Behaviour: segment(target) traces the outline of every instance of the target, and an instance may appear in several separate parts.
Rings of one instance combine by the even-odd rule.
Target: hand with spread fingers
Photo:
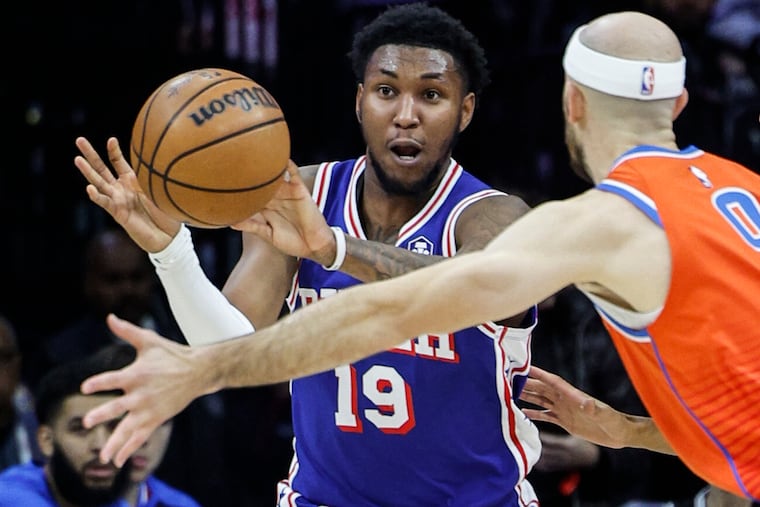
[[[599,445],[612,448],[637,447],[668,454],[675,454],[655,425],[651,418],[623,413],[578,389],[560,377],[535,366],[531,366],[529,377],[519,399],[543,408],[524,408],[523,412],[532,420],[552,423],[561,427],[571,434]]]
[[[191,348],[163,338],[152,331],[138,327],[109,314],[108,324],[112,331],[137,349],[137,357],[133,363],[124,368],[99,374],[89,378],[81,386],[82,394],[91,394],[104,391],[123,390],[123,394],[106,402],[89,412],[83,420],[85,427],[91,428],[110,420],[122,418],[106,443],[100,451],[100,460],[105,463],[112,460],[120,468],[134,452],[141,447],[159,426],[180,412],[197,396],[208,393],[201,388],[206,380],[203,367],[199,369],[197,363],[191,363],[186,359],[194,353]]]
[[[76,166],[89,183],[86,189],[90,200],[108,212],[118,224],[122,226],[139,246],[148,252],[157,252],[166,247],[179,230],[180,223],[167,215],[157,207],[140,188],[134,171],[124,156],[116,138],[109,138],[107,142],[108,157],[115,172],[113,172],[86,138],[78,137],[75,144],[82,154],[75,157],[74,162]]]

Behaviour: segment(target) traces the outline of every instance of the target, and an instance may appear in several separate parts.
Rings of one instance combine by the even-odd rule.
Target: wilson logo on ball
[[[279,109],[278,104],[268,91],[262,88],[253,86],[253,87],[234,90],[233,92],[224,94],[221,98],[212,99],[207,105],[201,107],[195,112],[188,115],[199,127],[205,122],[210,120],[216,115],[223,114],[228,107],[238,107],[245,111],[249,111],[254,107],[259,106]]]
[[[290,141],[288,126],[277,102],[265,88],[247,76],[224,69],[201,69],[187,72],[171,78],[155,90],[143,105],[133,125],[130,156],[141,189],[157,207],[171,217],[197,227],[213,228],[231,225],[251,217],[266,205],[280,186],[289,163]]]

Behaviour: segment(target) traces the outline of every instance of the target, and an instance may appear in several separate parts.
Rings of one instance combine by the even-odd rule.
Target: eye
[[[394,91],[390,86],[384,85],[380,85],[378,88],[378,92],[381,96],[386,97],[390,97],[394,95]]]
[[[74,434],[81,435],[86,435],[90,430],[84,426],[82,418],[76,418],[69,421],[68,428],[67,428],[69,432]]]
[[[434,101],[438,100],[441,96],[441,95],[438,91],[434,90],[426,90],[424,94],[425,98],[430,101]]]

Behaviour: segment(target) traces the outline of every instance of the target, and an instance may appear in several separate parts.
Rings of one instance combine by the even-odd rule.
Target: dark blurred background
[[[222,67],[245,73],[267,88],[282,106],[291,131],[292,157],[299,165],[355,157],[365,149],[354,116],[355,82],[346,57],[354,32],[393,2],[376,0],[135,0],[128,2],[69,0],[62,2],[5,2],[0,40],[5,71],[0,76],[0,99],[5,124],[0,175],[0,310],[17,328],[23,355],[32,359],[45,338],[78,319],[86,306],[82,289],[85,242],[110,223],[106,213],[87,199],[84,180],[73,164],[76,136],[86,135],[103,154],[107,137],[116,136],[127,146],[132,124],[144,100],[163,82],[181,72],[202,67]],[[456,16],[479,38],[489,58],[492,82],[483,95],[474,119],[453,155],[468,170],[496,187],[523,196],[530,204],[574,195],[587,187],[567,169],[561,108],[561,51],[574,27],[611,10],[635,9],[649,12],[668,22],[681,37],[687,58],[690,104],[675,125],[680,146],[693,144],[760,170],[760,0],[441,0],[432,2]],[[257,440],[251,444],[234,443],[241,457],[224,457],[241,474],[240,481],[227,480],[226,489],[236,486],[269,499],[275,481],[283,477],[290,454],[287,392],[263,393],[230,393],[246,401],[227,404],[226,419],[241,419],[240,433]],[[203,265],[212,281],[221,285],[239,255],[239,243],[233,231],[196,229],[192,234]],[[252,485],[246,462],[258,452],[260,482]],[[258,407],[257,415],[241,408],[248,404]]]

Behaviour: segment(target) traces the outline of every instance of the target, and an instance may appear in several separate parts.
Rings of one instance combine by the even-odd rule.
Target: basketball
[[[223,69],[207,68],[190,71],[171,78],[156,89],[144,103],[133,125],[130,147],[130,159],[141,188],[157,207],[172,217],[189,225],[204,228],[224,227],[241,221],[261,210],[272,197],[281,182],[290,157],[290,141],[289,130],[282,111],[273,96],[253,80],[241,74]]]

